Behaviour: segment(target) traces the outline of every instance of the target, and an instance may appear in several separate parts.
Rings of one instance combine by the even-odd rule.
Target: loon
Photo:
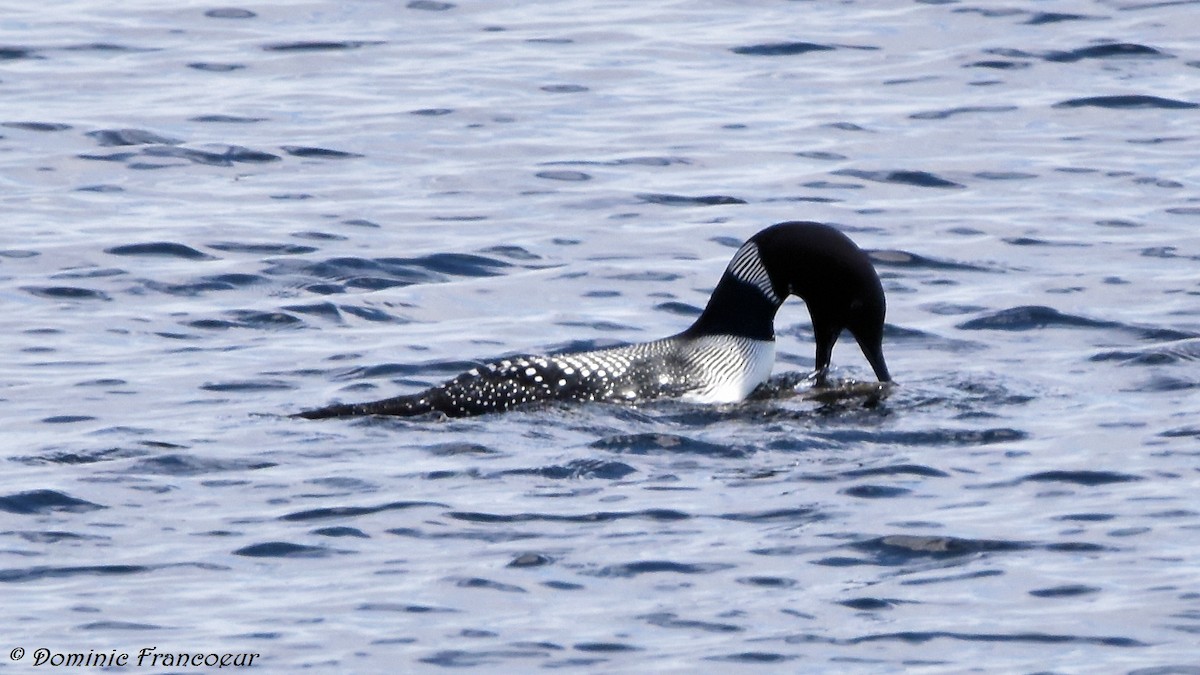
[[[774,315],[789,295],[800,296],[808,306],[816,342],[815,380],[824,383],[835,342],[844,330],[851,331],[880,383],[892,380],[881,349],[886,306],[882,284],[867,255],[847,236],[829,225],[813,222],[783,222],[759,231],[737,249],[699,318],[682,333],[654,341],[591,351],[508,358],[477,367],[427,390],[371,402],[335,405],[297,413],[296,418],[317,419],[375,415],[410,416],[439,412],[451,418],[506,411],[522,405],[548,401],[636,402],[669,397],[700,403],[729,403],[741,401],[770,377],[774,359]]]

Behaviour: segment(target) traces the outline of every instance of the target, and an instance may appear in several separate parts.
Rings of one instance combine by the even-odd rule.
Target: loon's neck
[[[769,341],[774,340],[774,318],[783,300],[775,291],[771,280],[760,258],[757,245],[751,241],[743,245],[734,256],[713,292],[705,309],[693,324],[682,334],[688,337],[697,337],[707,335],[731,335],[756,340]]]
[[[714,291],[705,309],[693,324],[683,333],[690,338],[706,335],[729,335],[767,341],[774,340],[774,318],[781,304],[767,298],[758,288],[732,277],[727,271]]]

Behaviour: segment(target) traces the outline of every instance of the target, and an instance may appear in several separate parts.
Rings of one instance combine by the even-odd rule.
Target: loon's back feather
[[[740,401],[769,377],[774,357],[774,315],[788,295],[798,295],[806,302],[814,327],[817,375],[824,376],[835,341],[843,330],[851,330],[880,381],[890,380],[881,347],[885,308],[882,285],[868,257],[848,237],[826,224],[789,221],[766,228],[749,239],[735,253],[702,313],[687,331],[655,341],[591,351],[542,356],[515,357],[480,366],[425,391],[366,403],[335,405],[296,414],[309,419],[370,415],[416,415],[439,412],[452,417],[498,412],[544,400],[634,402],[672,396],[707,403]]]
[[[731,402],[740,400],[769,376],[774,344],[727,336],[691,338],[676,336],[655,341],[598,350],[555,355],[514,357],[476,367],[444,383],[421,392],[366,403],[336,405],[297,414],[308,419],[373,415],[412,416],[435,412],[456,417],[506,411],[514,407],[543,401],[588,401],[635,402],[667,397],[682,397],[701,402]]]

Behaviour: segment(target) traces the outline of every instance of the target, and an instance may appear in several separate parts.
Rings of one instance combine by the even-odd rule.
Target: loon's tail
[[[339,404],[301,412],[290,416],[307,419],[323,419],[378,415],[403,416],[414,416],[428,413],[435,410],[434,406],[430,405],[426,398],[420,395],[404,395],[371,402],[352,404]]]

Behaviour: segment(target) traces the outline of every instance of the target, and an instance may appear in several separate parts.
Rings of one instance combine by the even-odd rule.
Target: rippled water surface
[[[4,472],[0,473],[0,662],[19,671],[36,650],[255,652],[257,671],[527,671],[550,668],[581,672],[1200,672],[1200,142],[1200,62],[1193,2],[432,2],[97,3],[25,3],[0,15],[0,271]],[[814,364],[807,311],[794,299],[780,311],[775,393],[737,406],[557,406],[469,419],[299,421],[284,416],[308,407],[413,392],[493,357],[649,340],[682,330],[700,309],[737,243],[768,224],[796,218],[834,223],[872,252],[889,297],[886,355],[899,384],[883,401],[822,397],[794,381]],[[869,379],[866,363],[850,339],[834,353],[837,378]]]

